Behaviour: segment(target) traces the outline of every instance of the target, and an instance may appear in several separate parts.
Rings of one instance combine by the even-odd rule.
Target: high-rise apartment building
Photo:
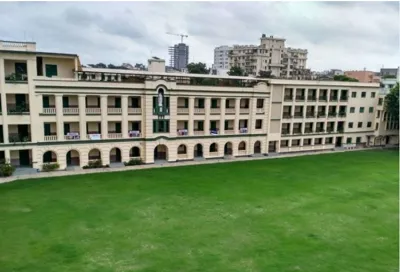
[[[220,46],[215,48],[214,51],[214,61],[213,68],[216,69],[221,69],[228,70],[229,68],[229,51],[233,49],[234,48],[229,46],[223,45],[225,46]]]
[[[247,74],[255,76],[259,75],[260,71],[271,73],[275,77],[279,78],[302,79],[303,71],[306,67],[307,57],[307,50],[290,48],[285,48],[285,39],[269,36],[268,38],[264,33],[260,40],[260,45],[234,45],[232,50],[228,53],[229,59],[229,67],[238,66],[242,68]]]
[[[138,157],[145,163],[150,164],[161,159],[164,163],[188,160],[262,156],[281,153],[326,150],[332,150],[350,145],[360,147],[387,144],[398,144],[398,122],[389,118],[383,109],[384,97],[379,97],[379,83],[296,80],[172,73],[165,73],[165,61],[157,58],[149,60],[148,71],[116,69],[89,68],[81,66],[79,55],[36,51],[36,44],[0,41],[0,159],[10,161],[13,165],[34,171],[42,169],[44,164],[57,162],[62,170],[73,171],[73,167],[82,167],[95,160],[101,160],[103,164],[121,165],[121,162]]]
[[[187,65],[189,61],[189,46],[183,43],[179,43],[169,48],[170,60],[170,66],[178,70],[186,69]]]

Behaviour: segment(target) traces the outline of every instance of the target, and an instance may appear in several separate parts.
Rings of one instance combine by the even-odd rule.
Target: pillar
[[[121,123],[122,131],[122,138],[128,138],[128,133],[129,129],[128,124],[128,96],[126,95],[122,95],[121,99],[122,115],[122,125]]]
[[[239,130],[240,111],[240,98],[236,98],[235,103],[235,112],[234,129],[234,134],[237,134]]]
[[[206,135],[209,135],[210,133],[210,113],[211,103],[211,99],[210,97],[206,97],[205,100],[205,121],[204,128]]]
[[[225,123],[225,110],[226,98],[221,98],[220,101],[220,134],[223,135],[224,135]]]
[[[79,108],[80,130],[80,138],[84,140],[88,139],[87,138],[86,121],[86,95],[80,94],[79,95],[78,99],[79,104]]]
[[[194,107],[195,97],[189,97],[189,105],[188,103],[189,109],[189,113],[188,130],[188,134],[189,136],[193,136],[194,132]]]
[[[63,103],[62,98],[63,100],[63,95],[61,94],[56,94],[55,97],[56,114],[56,118],[57,136],[57,140],[60,141],[64,141],[64,133],[63,114]]]
[[[100,103],[101,107],[101,135],[102,139],[107,139],[108,135],[108,131],[107,108],[107,95],[101,95],[101,99]]]

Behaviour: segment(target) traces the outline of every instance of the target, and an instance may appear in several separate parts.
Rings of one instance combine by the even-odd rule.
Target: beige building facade
[[[62,170],[71,166],[82,167],[92,160],[102,159],[103,164],[121,163],[132,158],[139,158],[145,163],[186,161],[246,156],[262,156],[280,153],[341,148],[347,144],[368,145],[398,143],[397,124],[386,126],[383,117],[377,117],[378,109],[383,111],[379,97],[379,85],[354,82],[325,82],[202,75],[164,73],[165,63],[160,59],[149,60],[149,71],[138,71],[88,68],[82,67],[78,56],[74,54],[61,54],[36,51],[35,43],[25,43],[0,41],[0,92],[1,96],[0,137],[0,158],[9,161],[14,165],[41,169],[44,163],[59,163]]]

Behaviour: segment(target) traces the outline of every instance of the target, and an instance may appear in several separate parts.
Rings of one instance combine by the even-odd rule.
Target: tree
[[[234,67],[231,67],[229,71],[227,73],[228,75],[233,76],[245,76],[245,72],[244,71],[241,67],[237,66],[232,66]]]
[[[335,75],[333,79],[335,80],[333,81],[343,81],[354,82],[358,82],[360,81],[354,78],[349,77],[345,75]]]
[[[266,71],[260,70],[259,72],[259,76],[257,77],[262,78],[273,78],[272,74],[271,76],[271,71]]]
[[[189,63],[187,66],[187,70],[188,68],[189,73],[194,74],[209,74],[209,71],[211,71],[207,68],[205,63],[200,62],[198,63]]]
[[[399,83],[398,83],[389,91],[391,92],[387,94],[385,98],[385,109],[391,117],[391,118],[395,120],[399,120]]]

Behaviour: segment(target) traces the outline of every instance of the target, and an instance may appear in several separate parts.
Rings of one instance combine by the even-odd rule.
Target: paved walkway
[[[0,178],[0,183],[5,183],[17,180],[33,179],[49,177],[54,177],[74,175],[79,175],[95,173],[114,172],[136,170],[156,168],[171,167],[185,166],[192,165],[211,164],[218,163],[228,163],[240,161],[260,160],[271,159],[275,159],[293,157],[323,154],[327,154],[365,150],[382,149],[386,147],[371,147],[369,148],[363,148],[348,150],[320,151],[306,152],[298,153],[276,154],[272,156],[243,157],[238,158],[224,159],[198,160],[192,161],[164,163],[150,164],[137,166],[123,167],[113,168],[91,169],[64,170],[51,172],[41,172],[33,174],[17,175],[14,174],[13,176],[5,178]]]

